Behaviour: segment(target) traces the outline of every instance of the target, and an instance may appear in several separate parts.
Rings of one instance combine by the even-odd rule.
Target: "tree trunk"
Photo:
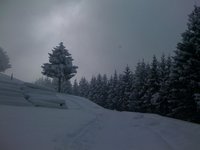
[[[58,91],[60,94],[61,90],[61,77],[59,77],[58,80]]]

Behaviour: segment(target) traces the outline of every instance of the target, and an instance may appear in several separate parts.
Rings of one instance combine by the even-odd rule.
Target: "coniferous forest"
[[[200,7],[194,5],[194,10],[189,16],[187,28],[181,35],[181,41],[177,45],[176,49],[171,56],[162,55],[160,59],[154,55],[151,62],[147,62],[144,60],[140,60],[134,70],[127,65],[122,73],[118,73],[115,69],[113,75],[109,76],[100,74],[92,77],[90,81],[83,77],[80,81],[74,80],[73,86],[69,81],[65,82],[63,80],[62,85],[61,92],[65,92],[79,96],[85,97],[102,106],[103,107],[113,110],[124,111],[130,111],[148,113],[153,113],[189,121],[199,122],[200,118]],[[52,84],[50,80],[46,79],[43,79],[48,86]]]
[[[116,70],[110,78],[104,75],[93,76],[89,82],[83,77],[78,84],[76,80],[74,82],[72,93],[81,96],[86,97],[98,104],[109,109],[121,111],[129,111],[161,114],[162,115],[176,118],[191,121],[200,121],[200,45],[200,7],[195,6],[193,11],[189,16],[187,27],[186,31],[182,33],[182,40],[178,43],[173,57],[163,55],[159,59],[154,56],[151,63],[147,63],[143,60],[138,63],[135,70],[133,70],[127,65],[123,73],[118,74]]]

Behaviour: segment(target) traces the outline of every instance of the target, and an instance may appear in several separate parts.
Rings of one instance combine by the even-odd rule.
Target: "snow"
[[[200,144],[199,140],[200,136],[200,125],[160,116],[159,115],[127,112],[110,111],[99,106],[84,98],[70,95],[56,93],[52,90],[26,83],[15,79],[11,81],[10,78],[0,73],[0,150],[148,150],[200,150]],[[59,104],[64,102],[64,107],[59,105]],[[38,103],[43,101],[43,106]]]
[[[62,108],[66,108],[65,101],[66,100],[59,99],[57,98],[56,93],[55,91],[49,88],[44,87],[36,85],[30,83],[26,83],[16,79],[11,80],[10,77],[6,76],[7,75],[0,74],[0,104],[8,105],[21,106],[33,106],[31,107],[40,106],[45,107]]]

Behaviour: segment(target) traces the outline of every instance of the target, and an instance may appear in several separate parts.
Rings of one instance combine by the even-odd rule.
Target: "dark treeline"
[[[138,63],[134,72],[127,66],[122,74],[117,74],[117,71],[108,79],[106,75],[100,75],[92,77],[91,81],[87,81],[84,77],[80,80],[79,85],[75,79],[75,81],[72,92],[76,95],[86,97],[98,104],[106,108],[122,111],[131,111],[140,112],[155,113],[185,120],[200,122],[200,110],[199,106],[200,102],[200,7],[195,6],[193,11],[189,16],[189,18],[186,31],[182,35],[182,40],[177,45],[175,52],[174,57],[165,57],[164,55],[158,60],[154,55],[152,62],[148,64],[144,60]]]
[[[173,85],[179,81],[174,81],[174,77],[173,70],[174,63],[169,55],[167,58],[164,54],[159,60],[154,56],[152,61],[150,64],[145,62],[144,60],[138,63],[135,70],[133,72],[127,64],[126,68],[125,68],[123,73],[119,74],[115,71],[113,75],[109,78],[105,75],[98,74],[97,76],[93,76],[91,80],[87,81],[84,77],[80,79],[79,83],[75,79],[72,88],[69,93],[79,96],[85,97],[98,104],[105,108],[113,110],[124,111],[129,111],[149,113],[155,113],[160,114],[166,116],[177,118],[190,121],[198,121],[198,117],[199,113],[198,108],[198,100],[195,96],[199,93],[189,93],[187,89],[182,89],[185,87],[177,87]]]

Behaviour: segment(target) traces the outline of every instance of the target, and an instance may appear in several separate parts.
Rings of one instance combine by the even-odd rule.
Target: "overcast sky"
[[[25,81],[33,81],[41,76],[41,64],[48,62],[48,53],[62,40],[74,59],[74,64],[79,67],[77,75],[73,78],[79,78],[83,75],[88,79],[100,72],[110,75],[115,69],[120,73],[128,63],[133,70],[138,61],[144,58],[146,61],[150,61],[154,53],[159,57],[163,53],[172,55],[176,47],[176,43],[181,40],[180,35],[185,30],[188,17],[192,10],[195,3],[198,5],[200,1],[190,0],[0,0],[0,45],[9,55],[12,66],[7,72],[8,75],[13,72],[14,76]]]

